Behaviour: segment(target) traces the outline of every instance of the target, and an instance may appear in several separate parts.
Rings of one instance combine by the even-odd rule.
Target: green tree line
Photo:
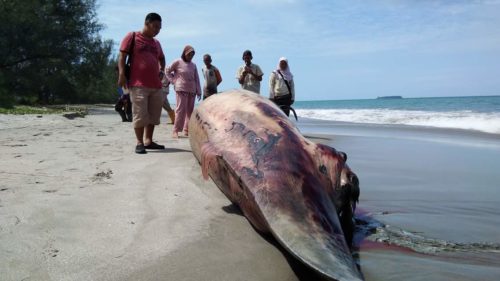
[[[0,107],[11,107],[16,104],[33,104],[90,103],[111,102],[116,99],[116,75],[115,71],[116,61],[112,56],[113,41],[102,39],[99,34],[103,27],[97,20],[95,0],[0,0]]]

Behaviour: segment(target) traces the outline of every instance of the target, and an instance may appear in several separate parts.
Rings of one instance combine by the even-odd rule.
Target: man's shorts
[[[162,109],[162,105],[164,101],[164,95],[160,89],[156,89],[141,87],[130,87],[130,94],[132,103],[133,123],[132,123],[134,128],[138,128],[145,127],[148,125],[159,125]]]

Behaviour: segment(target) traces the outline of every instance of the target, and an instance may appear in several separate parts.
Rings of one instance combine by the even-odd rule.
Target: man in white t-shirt
[[[244,51],[242,58],[246,64],[240,67],[239,66],[236,76],[242,88],[256,93],[260,95],[260,82],[262,81],[263,73],[261,69],[258,65],[251,62],[253,58],[250,50]]]

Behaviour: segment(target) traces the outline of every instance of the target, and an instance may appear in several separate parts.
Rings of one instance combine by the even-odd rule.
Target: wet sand
[[[240,213],[211,182],[202,180],[200,166],[191,154],[188,139],[170,139],[171,125],[162,124],[156,129],[155,140],[168,148],[164,151],[138,155],[134,153],[133,131],[129,123],[121,123],[118,115],[110,109],[96,109],[84,118],[69,120],[61,116],[0,116],[0,253],[0,280],[312,280],[316,277],[288,256],[268,238],[257,233]],[[499,243],[500,201],[498,193],[500,151],[498,137],[456,131],[430,130],[422,131],[396,127],[362,126],[351,124],[301,120],[299,126],[305,134],[317,136],[313,140],[327,143],[348,153],[350,165],[360,176],[362,187],[359,213],[370,220],[390,225],[392,230],[403,230],[420,234],[423,238],[468,243]],[[500,273],[499,254],[489,251],[418,253],[380,243],[361,243],[360,264],[367,280],[496,280]],[[417,249],[421,240],[415,239]]]
[[[350,166],[359,176],[361,183],[361,198],[357,215],[373,223],[385,226],[365,239],[385,241],[383,243],[361,243],[360,264],[367,280],[497,280],[500,275],[500,163],[500,136],[460,130],[447,130],[431,128],[416,128],[405,126],[370,125],[302,120],[300,126],[304,134],[318,137],[316,141],[328,144],[348,154]]]

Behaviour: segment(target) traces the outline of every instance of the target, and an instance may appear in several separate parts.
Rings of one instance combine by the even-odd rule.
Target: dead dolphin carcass
[[[271,233],[288,252],[305,264],[329,279],[340,280],[358,280],[363,279],[352,258],[348,245],[352,236],[353,226],[352,218],[356,202],[359,196],[359,183],[357,177],[346,164],[347,155],[325,145],[316,144],[303,137],[295,126],[278,107],[268,100],[256,94],[241,89],[215,95],[202,102],[194,111],[189,124],[191,146],[194,155],[200,161],[204,178],[210,176],[219,188],[232,202],[240,207],[245,216],[258,231]]]

